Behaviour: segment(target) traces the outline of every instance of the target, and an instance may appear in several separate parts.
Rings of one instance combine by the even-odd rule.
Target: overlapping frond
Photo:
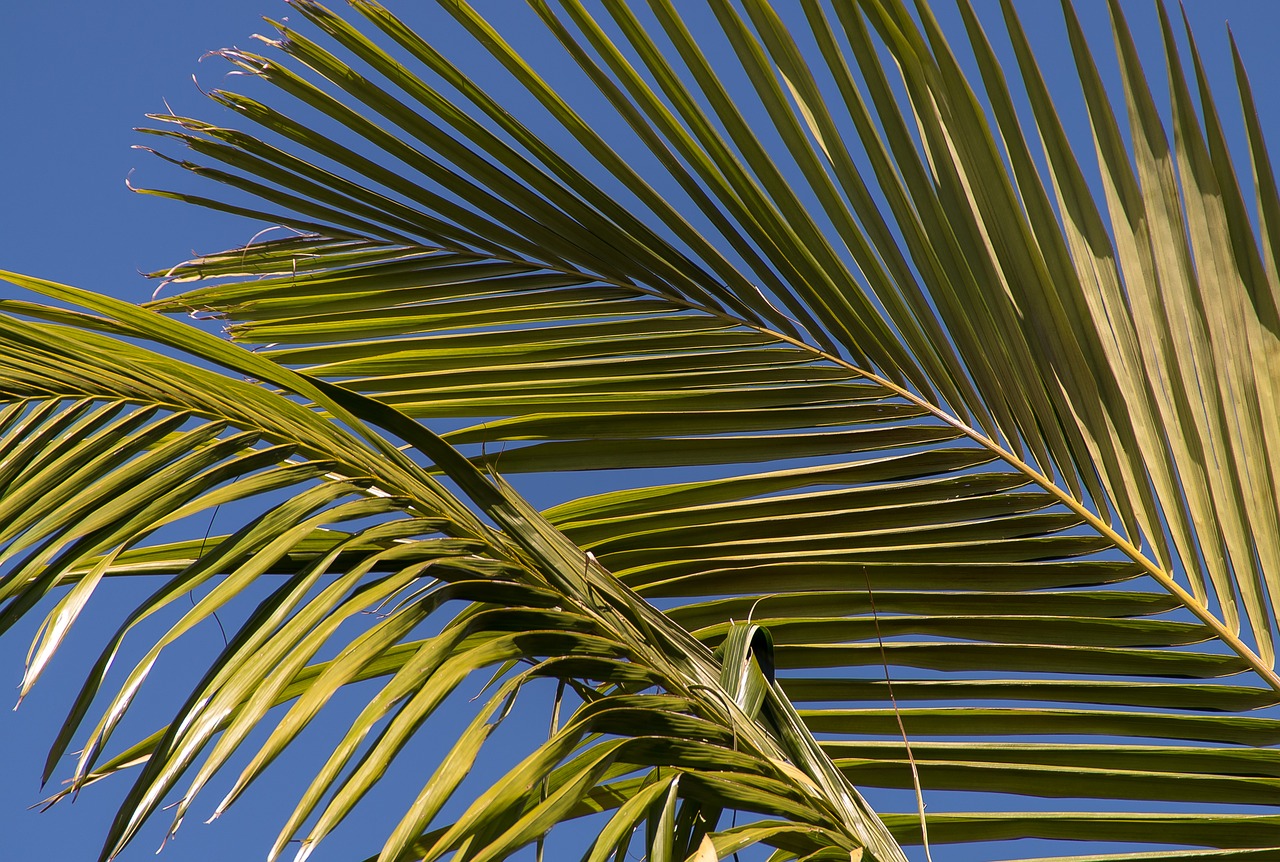
[[[869,851],[878,859],[902,858],[891,838],[801,724],[772,680],[757,670],[743,682],[728,669],[756,667],[750,650],[729,651],[719,662],[681,629],[617,584],[518,500],[404,415],[305,378],[156,315],[44,282],[14,277],[16,283],[65,299],[87,299],[100,312],[91,329],[66,327],[67,312],[27,303],[8,305],[29,318],[3,317],[5,472],[3,523],[6,557],[32,549],[3,579],[5,620],[12,621],[58,587],[71,587],[50,613],[28,671],[29,686],[103,578],[143,572],[168,576],[110,640],[81,691],[48,759],[52,769],[89,713],[122,642],[140,622],[200,587],[209,588],[145,653],[101,712],[63,797],[124,768],[143,764],[108,838],[103,857],[115,856],[182,783],[171,826],[176,830],[192,800],[261,724],[273,726],[214,815],[237,798],[344,686],[368,679],[382,682],[303,793],[270,856],[299,834],[303,859],[379,780],[393,758],[460,684],[486,668],[496,669],[494,692],[444,758],[383,848],[380,859],[433,858],[462,850],[477,858],[501,858],[537,840],[565,816],[613,811],[600,857],[624,846],[654,804],[670,820],[679,811],[680,831],[649,839],[682,856],[708,848],[724,805],[803,822],[738,842]],[[218,610],[257,598],[253,607],[166,728],[103,762],[106,745],[163,650]],[[444,829],[431,830],[524,685],[542,677],[570,685],[566,723]],[[274,492],[287,494],[231,535],[148,544],[149,536],[200,511]],[[374,445],[367,421],[388,425],[422,456],[444,456],[441,466],[514,541],[485,526],[423,469],[393,447]],[[147,338],[242,373],[267,371],[270,382],[316,398],[347,427],[281,393],[166,357],[94,329]],[[436,635],[422,636],[440,610],[459,604]],[[344,641],[343,627],[372,612],[373,619]],[[772,724],[756,723],[763,708]]]
[[[710,0],[695,14],[683,4],[530,0],[531,18],[615,113],[606,120],[581,113],[507,31],[462,2],[439,4],[573,147],[555,147],[511,105],[480,89],[443,48],[373,1],[355,0],[350,21],[309,0],[290,4],[327,42],[280,23],[270,56],[235,50],[223,56],[275,93],[266,99],[220,90],[210,94],[266,134],[162,115],[152,134],[193,151],[181,166],[235,189],[227,205],[179,191],[165,194],[290,226],[301,235],[203,257],[165,273],[187,291],[151,303],[158,312],[197,311],[225,319],[230,339],[256,348],[256,375],[302,397],[282,408],[334,429],[307,401],[347,423],[357,416],[416,446],[504,531],[501,538],[445,505],[466,536],[520,552],[499,559],[574,595],[578,570],[631,627],[604,628],[589,593],[554,611],[566,650],[527,672],[577,681],[580,712],[452,827],[428,830],[443,795],[524,678],[509,678],[417,801],[385,854],[497,856],[563,818],[614,811],[589,858],[623,857],[630,832],[647,820],[651,851],[666,859],[764,841],[784,859],[895,852],[854,828],[860,803],[819,823],[809,806],[841,797],[848,785],[924,789],[933,843],[1042,839],[1099,842],[1084,852],[1113,854],[1118,844],[1193,846],[1142,858],[1263,857],[1280,847],[1275,819],[1240,807],[1275,804],[1277,718],[1246,715],[1280,699],[1273,648],[1280,569],[1280,292],[1275,225],[1280,201],[1243,72],[1239,76],[1261,231],[1256,232],[1193,41],[1188,77],[1166,9],[1158,7],[1172,102],[1170,142],[1118,2],[1110,3],[1125,106],[1113,107],[1070,3],[1062,4],[1097,155],[1096,179],[1065,131],[1011,2],[1002,0],[1009,59],[1001,59],[967,0],[958,3],[967,53],[956,55],[927,3]],[[431,640],[358,661],[294,668],[242,715],[294,698],[283,741],[317,700],[296,681],[390,676],[383,708],[402,697],[405,735],[432,709],[394,686]],[[551,530],[475,468],[510,474],[713,467],[715,474],[620,473],[617,488],[549,507]],[[742,657],[743,619],[767,631],[779,680],[755,706],[717,701],[738,695],[696,642]],[[114,421],[96,393],[58,390],[40,406],[20,387],[6,427],[54,438],[72,424]],[[501,615],[478,609],[453,622],[490,664],[555,651],[511,645]],[[291,570],[372,572],[389,549],[355,531]],[[336,753],[290,830],[335,786],[316,838],[359,796],[378,759],[342,780]],[[267,442],[229,442],[248,457],[306,440],[229,422]],[[363,463],[329,473],[398,495],[412,494]],[[985,811],[954,813],[945,791],[987,791]],[[915,814],[884,816],[900,842],[923,839]],[[752,811],[766,819],[717,831],[710,810]],[[826,754],[783,726],[789,700]],[[215,747],[214,765],[250,719],[233,718]],[[82,581],[104,547],[93,546],[65,570]],[[1232,803],[1234,812],[1206,815],[1165,803]],[[125,549],[117,560],[190,571]],[[335,458],[322,445],[293,455],[308,464]],[[1069,799],[1057,814],[1015,797]],[[413,418],[443,433],[419,441]],[[467,566],[431,556],[433,572]],[[530,597],[529,619],[553,613]]]

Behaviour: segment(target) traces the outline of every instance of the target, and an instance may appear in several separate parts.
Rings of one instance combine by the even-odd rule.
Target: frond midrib
[[[808,353],[814,358],[856,373],[924,411],[991,453],[1053,497],[1055,501],[1080,517],[1086,525],[1110,542],[1211,630],[1216,637],[1248,664],[1251,669],[1275,691],[1280,692],[1280,675],[1203,603],[1177,582],[1174,576],[1070,492],[994,439],[903,385],[869,369],[865,369],[831,352],[773,328],[762,321],[748,321],[678,295],[570,267],[531,261],[518,256],[481,254],[469,249],[455,249],[460,253],[480,259],[494,259],[534,266],[568,275],[581,276],[644,296],[659,298],[693,311],[720,319],[731,325],[748,328]]]

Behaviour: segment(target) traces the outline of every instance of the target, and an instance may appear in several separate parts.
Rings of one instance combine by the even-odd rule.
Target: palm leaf
[[[57,586],[74,585],[46,620],[47,633],[28,674],[33,679],[67,629],[68,605],[78,609],[106,572],[132,571],[143,555],[151,565],[179,569],[112,639],[82,691],[49,759],[55,762],[86,715],[121,641],[136,623],[207,580],[218,582],[138,661],[92,731],[66,795],[129,765],[143,764],[106,841],[104,858],[116,855],[194,767],[172,819],[176,830],[193,798],[275,705],[293,701],[222,804],[230,804],[342,685],[365,679],[386,679],[304,792],[270,856],[301,833],[304,858],[368,791],[411,736],[472,673],[495,665],[504,679],[382,848],[383,859],[462,852],[497,859],[541,837],[564,817],[620,807],[644,786],[624,781],[632,772],[697,771],[711,776],[669,795],[703,820],[679,842],[665,831],[652,839],[683,855],[697,851],[726,800],[766,815],[804,816],[793,843],[813,851],[832,846],[903,859],[883,826],[795,717],[770,732],[754,721],[760,698],[745,712],[725,674],[746,657],[714,658],[708,650],[597,567],[522,502],[406,416],[354,393],[307,379],[184,325],[70,288],[10,275],[13,282],[50,295],[80,300],[107,314],[102,327],[167,345],[316,398],[350,427],[350,431],[283,396],[88,330],[5,317],[6,390],[22,397],[7,412],[18,454],[90,417],[104,424],[126,403],[143,402],[142,418],[172,412],[172,421],[113,428],[119,446],[103,464],[95,436],[64,444],[69,469],[52,470],[49,456],[14,461],[12,489],[41,482],[43,495],[5,521],[12,554],[43,541],[41,548],[5,577],[6,609],[11,619]],[[103,764],[99,757],[161,652],[190,628],[270,573],[288,575],[252,612],[165,729]],[[524,684],[548,675],[574,683],[580,705],[568,722],[470,806],[451,827],[424,836]],[[171,519],[222,502],[287,487],[294,493],[231,536],[215,538],[207,550],[161,545],[140,554],[132,546]],[[360,415],[431,455],[518,544],[481,523],[422,468],[370,430]],[[392,602],[393,609],[325,662],[312,661],[352,616]],[[294,465],[280,443],[258,450],[254,444],[292,435],[335,457]],[[104,507],[99,494],[75,493],[87,472],[114,486],[152,477]],[[471,600],[437,635],[412,640],[415,630],[448,601]],[[172,512],[160,480],[192,490],[187,507]],[[206,423],[161,446],[156,438],[198,416]],[[775,684],[763,696],[786,718],[785,698]],[[42,362],[22,361],[38,344],[49,354]],[[246,430],[206,446],[227,425]],[[373,526],[341,531],[342,523],[372,519]],[[545,799],[521,790],[545,782]],[[387,716],[389,722],[366,747],[361,744]],[[188,452],[167,468],[154,462]],[[533,666],[512,675],[517,661]],[[636,694],[656,685],[663,694]]]
[[[210,94],[260,129],[255,133],[164,115],[151,133],[194,154],[176,164],[237,190],[226,205],[182,191],[158,193],[272,220],[301,234],[186,262],[165,275],[188,288],[151,309],[214,313],[253,354],[76,292],[28,281],[27,286],[98,312],[101,319],[21,303],[4,364],[8,438],[31,482],[52,464],[41,447],[82,425],[126,436],[145,458],[173,459],[203,494],[251,495],[280,446],[324,467],[325,484],[384,507],[383,524],[344,534],[289,508],[263,563],[298,580],[248,623],[167,730],[98,766],[82,760],[77,785],[148,759],[107,847],[119,848],[206,744],[213,744],[182,806],[272,705],[294,702],[240,781],[247,784],[343,682],[390,678],[304,795],[280,842],[316,813],[305,852],[345,815],[446,692],[474,669],[524,659],[535,666],[503,682],[402,821],[381,856],[497,858],[569,818],[612,811],[588,859],[622,855],[633,832],[663,859],[766,843],[782,858],[898,853],[851,787],[923,788],[933,843],[1042,839],[1089,842],[1088,858],[1120,858],[1118,844],[1193,846],[1133,858],[1265,855],[1280,846],[1272,819],[1246,806],[1272,803],[1277,719],[1244,713],[1274,705],[1280,466],[1280,299],[1273,225],[1278,197],[1245,77],[1237,66],[1262,230],[1255,233],[1193,39],[1188,73],[1170,20],[1159,6],[1174,125],[1170,143],[1119,4],[1110,3],[1125,107],[1112,105],[1070,3],[1062,5],[1093,141],[1070,142],[1011,3],[1001,3],[1013,60],[1002,63],[967,0],[959,4],[972,80],[926,4],[710,1],[702,17],[672,2],[530,3],[533,15],[617,115],[608,121],[581,114],[496,25],[463,3],[440,3],[585,157],[575,162],[387,8],[358,0],[351,20],[297,0],[315,39],[281,23],[270,54],[222,52],[272,96]],[[175,573],[166,598],[213,571],[234,577],[247,537],[144,550],[123,529],[24,562],[10,616],[64,582],[73,605],[105,575],[139,566]],[[403,641],[441,598],[408,599],[401,627],[373,628],[332,661],[307,667],[308,651],[353,603],[300,609],[290,591],[331,570],[345,586],[384,568],[386,597],[426,571],[477,603],[427,642]],[[531,674],[566,679],[582,702],[571,719],[450,825],[435,820],[499,714]],[[211,402],[145,388],[106,344],[116,334],[150,339],[279,387],[291,400],[246,382],[223,398],[211,379],[147,358]],[[535,511],[486,471],[509,474],[605,470],[600,492]],[[92,436],[69,450],[68,488],[129,468],[97,459]],[[767,632],[778,680],[758,667],[750,700],[725,671],[752,667],[756,631]],[[269,678],[235,669],[266,641],[294,663]],[[190,416],[255,435],[166,440]],[[98,528],[50,510],[29,542]],[[951,814],[950,791],[988,791],[989,810]],[[924,840],[919,818],[881,811],[902,843]],[[115,432],[108,403],[162,408]],[[725,828],[719,809],[754,811],[760,822]],[[353,762],[374,721],[396,709],[388,728]],[[496,531],[435,482],[445,473]],[[555,639],[514,640],[509,626],[543,626]],[[1167,803],[1230,803],[1233,813],[1208,815]],[[143,508],[120,513],[134,531],[153,529]],[[33,362],[27,351],[47,340],[65,346]],[[1035,796],[1063,799],[1061,812],[1044,813]],[[1092,143],[1098,178],[1075,151]],[[196,721],[215,696],[223,714]]]

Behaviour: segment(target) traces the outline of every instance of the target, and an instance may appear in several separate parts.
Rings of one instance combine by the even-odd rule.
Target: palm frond
[[[3,524],[7,555],[39,546],[3,580],[6,620],[16,618],[60,585],[72,588],[49,614],[25,684],[29,687],[103,577],[139,571],[174,572],[113,637],[93,669],[48,758],[51,770],[90,711],[109,665],[136,624],[203,583],[213,585],[136,663],[90,733],[65,796],[125,768],[142,765],[108,836],[102,858],[115,857],[184,781],[169,830],[177,830],[193,798],[278,706],[291,702],[214,815],[233,802],[344,685],[366,680],[384,681],[306,788],[268,856],[275,858],[300,834],[304,859],[382,777],[387,765],[456,688],[478,671],[494,667],[499,684],[383,845],[380,859],[433,858],[460,851],[489,860],[538,841],[563,818],[613,810],[615,841],[634,833],[654,782],[680,810],[681,831],[661,830],[649,842],[683,856],[700,851],[726,803],[804,824],[760,837],[817,851],[834,846],[884,859],[904,859],[884,827],[803,726],[771,677],[729,674],[755,658],[739,649],[720,659],[594,564],[524,503],[410,418],[378,402],[300,375],[156,314],[59,285],[10,275],[12,282],[58,298],[80,300],[102,314],[98,328],[154,341],[240,373],[259,372],[286,392],[268,390],[94,331],[62,325],[67,312],[24,303],[22,317],[3,317],[4,391],[14,399],[4,413],[9,480]],[[252,611],[165,728],[103,763],[99,758],[161,653],[190,629],[270,575],[284,576]],[[565,724],[445,828],[430,829],[525,684],[546,676],[572,685],[578,705]],[[287,490],[291,494],[231,535],[192,543],[139,544],[167,524],[214,505]],[[471,494],[470,504],[504,529],[487,528],[428,472],[372,430],[374,425],[401,438]],[[315,661],[353,617],[391,605],[328,660]],[[469,602],[434,636],[416,637],[432,615],[458,600]],[[310,460],[296,462],[285,440],[304,437]],[[314,396],[341,424],[292,399]],[[139,408],[112,425],[128,404]],[[755,721],[765,708],[772,724]]]
[[[589,859],[624,854],[628,837],[647,820],[650,852],[725,855],[759,840],[785,858],[897,853],[851,787],[910,788],[916,771],[929,801],[952,791],[989,791],[990,811],[926,815],[933,843],[1041,839],[1096,842],[1094,858],[1128,858],[1115,844],[1195,846],[1132,857],[1266,856],[1280,846],[1269,814],[1202,814],[1167,803],[1273,804],[1277,719],[1245,714],[1278,702],[1274,644],[1280,560],[1280,296],[1275,183],[1239,57],[1237,67],[1261,229],[1256,233],[1193,39],[1188,76],[1171,19],[1158,5],[1172,105],[1171,143],[1119,3],[1110,3],[1125,109],[1114,108],[1071,4],[1062,4],[1097,161],[1097,175],[1077,157],[1011,2],[1000,4],[1013,58],[1003,62],[967,0],[958,3],[969,58],[959,59],[927,3],[709,0],[701,17],[672,2],[530,2],[533,15],[617,115],[606,122],[582,114],[495,24],[464,3],[440,3],[586,157],[579,163],[383,6],[360,0],[350,21],[309,0],[291,3],[326,44],[279,23],[271,54],[222,53],[272,97],[213,91],[213,99],[259,127],[259,134],[163,115],[150,133],[195,154],[176,164],[232,188],[225,205],[183,191],[158,193],[279,222],[302,235],[192,260],[164,274],[191,289],[150,304],[153,311],[213,313],[253,355],[121,309],[98,319],[21,305],[74,354],[108,355],[108,334],[144,336],[281,387],[293,400],[244,383],[266,420],[135,394],[133,402],[262,436],[224,444],[242,457],[289,445],[335,483],[365,481],[448,538],[425,540],[418,562],[453,587],[476,574],[442,550],[461,540],[502,588],[572,598],[519,611],[562,637],[555,649],[515,642],[483,579],[446,633],[410,647],[378,634],[345,661],[290,668],[248,706],[251,678],[209,680],[239,717],[202,725],[201,745],[223,730],[196,787],[270,705],[298,698],[260,759],[264,765],[338,684],[376,674],[391,678],[364,722],[311,786],[282,841],[332,792],[306,847],[345,814],[454,677],[490,664],[538,658],[530,673],[576,681],[576,715],[451,826],[431,826],[444,796],[526,677],[507,677],[379,857],[497,858],[566,818],[613,811]],[[3,370],[13,445],[42,470],[41,441],[115,418],[102,404],[125,398],[21,358],[36,336],[17,334]],[[360,530],[340,537],[322,522],[277,555],[294,573],[371,572],[400,549]],[[33,557],[31,583],[93,583],[119,563],[187,573],[208,565],[186,545],[143,552],[104,543],[46,571]],[[545,473],[711,467],[716,473],[606,473],[609,490],[549,506],[543,519],[491,473]],[[83,783],[149,755],[138,792],[160,795],[186,766],[161,735],[78,780]],[[779,677],[745,702],[724,670],[751,665],[753,630],[768,638]],[[360,739],[400,699],[402,711],[349,775],[339,778]],[[414,661],[454,662],[418,695],[398,687]],[[923,840],[916,815],[883,813],[899,842]],[[135,445],[150,458],[184,457],[181,440],[153,455],[148,413]],[[725,807],[765,818],[726,830],[709,815]],[[433,471],[453,479],[495,531],[435,482]],[[32,284],[50,295],[101,310],[89,297]],[[1055,814],[1016,797],[1072,799]],[[431,463],[414,464],[390,440],[406,442]]]

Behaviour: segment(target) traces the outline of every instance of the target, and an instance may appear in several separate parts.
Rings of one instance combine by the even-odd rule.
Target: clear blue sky
[[[197,61],[206,51],[233,45],[249,47],[261,15],[282,16],[289,12],[278,0],[221,0],[213,4],[184,0],[117,0],[111,3],[51,2],[0,2],[0,28],[6,47],[0,54],[0,189],[0,266],[136,300],[147,298],[153,288],[137,272],[165,268],[197,252],[215,251],[249,241],[259,226],[128,193],[124,179],[134,170],[135,183],[165,185],[175,174],[130,146],[140,140],[130,129],[167,104],[179,113],[209,116],[214,111],[191,82],[196,73],[204,86],[225,86],[223,63]],[[43,796],[37,787],[44,755],[90,656],[96,653],[110,629],[90,621],[82,624],[49,675],[17,713],[0,710],[0,840],[5,860],[94,860],[123,785],[92,787],[76,802],[40,815],[25,809]],[[1263,0],[1186,0],[1208,65],[1225,81],[1231,75],[1221,22],[1231,20],[1244,52],[1273,142],[1280,143],[1280,89],[1271,85],[1280,71],[1280,3]],[[292,777],[311,764],[304,749],[285,759],[267,783],[213,826],[202,826],[194,816],[160,858],[186,862],[261,858],[282,820]],[[341,830],[323,846],[317,859],[363,859],[389,827],[387,811],[361,822],[372,840],[362,840],[359,827]],[[20,680],[23,655],[34,630],[35,619],[0,638],[0,692]],[[196,662],[222,643],[216,630],[208,630],[162,670],[162,683],[181,684],[183,655]],[[1058,20],[1057,3],[1047,0],[1021,0],[1019,6],[1032,29],[1051,35]],[[1150,0],[1125,0],[1144,45],[1153,47],[1154,32]],[[420,771],[406,761],[382,790],[384,800],[415,789]],[[125,587],[123,595],[90,606],[111,620],[142,591]],[[149,859],[162,833],[152,827],[128,850],[125,859]],[[1103,0],[1080,0],[1081,10],[1096,35],[1105,35]],[[1058,54],[1043,54],[1047,73],[1060,77],[1072,74],[1063,43]],[[1224,91],[1221,104],[1233,134],[1238,123],[1230,96]],[[154,729],[136,721],[122,728],[120,738]],[[417,6],[422,0],[388,0],[393,8]],[[1157,55],[1148,54],[1151,74],[1163,74]],[[509,0],[487,0],[481,7],[500,10]],[[217,799],[216,789],[195,811],[206,811]],[[979,9],[990,11],[996,3],[980,0]]]

